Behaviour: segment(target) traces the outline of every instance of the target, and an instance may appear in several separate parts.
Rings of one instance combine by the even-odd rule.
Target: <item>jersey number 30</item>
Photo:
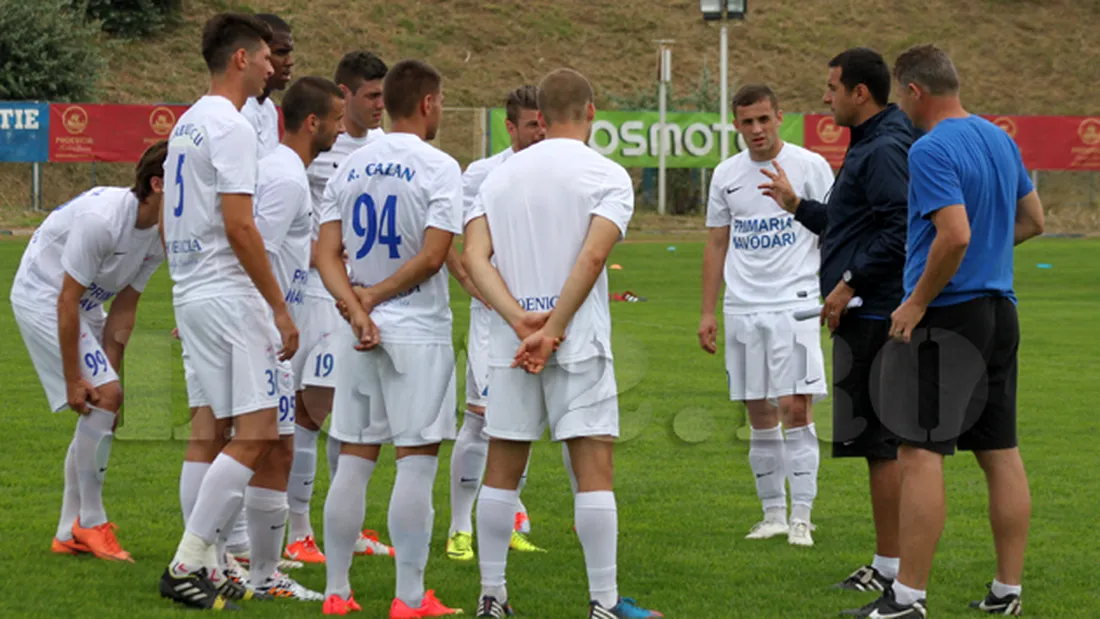
[[[391,195],[387,197],[379,213],[373,198],[367,194],[363,194],[355,201],[352,224],[356,236],[362,239],[362,244],[355,254],[356,259],[361,259],[369,254],[376,244],[388,246],[390,259],[400,259],[399,247],[402,242],[401,236],[397,235],[396,226],[397,195]]]

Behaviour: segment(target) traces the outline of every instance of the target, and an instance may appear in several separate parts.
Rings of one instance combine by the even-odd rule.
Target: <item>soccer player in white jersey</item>
[[[432,489],[438,467],[437,456],[441,441],[455,438],[455,370],[447,270],[443,268],[455,234],[461,232],[462,204],[461,170],[456,160],[425,142],[435,137],[442,117],[442,79],[436,70],[422,61],[404,60],[390,69],[384,81],[384,104],[392,122],[391,132],[352,154],[337,170],[322,200],[320,237],[315,260],[327,289],[348,308],[351,328],[343,327],[333,334],[337,373],[331,435],[342,443],[339,462],[325,505],[326,615],[361,609],[352,596],[348,576],[355,541],[364,517],[366,488],[383,443],[396,445],[397,472],[388,512],[388,526],[396,553],[396,595],[390,610],[391,619],[444,616],[461,612],[444,606],[424,584],[424,570],[429,556],[433,522]],[[351,278],[341,255],[347,247]]]
[[[301,353],[295,357],[295,388],[298,396],[294,445],[295,451],[288,490],[290,513],[285,558],[308,563],[324,563],[325,557],[317,545],[310,519],[310,508],[317,468],[317,446],[320,430],[332,409],[336,356],[331,345],[330,335],[344,323],[312,260],[301,315]],[[307,169],[313,204],[313,238],[315,243],[319,230],[319,209],[326,184],[349,155],[384,133],[380,127],[383,113],[383,84],[388,68],[380,58],[368,51],[351,51],[340,60],[333,79],[343,93],[345,103],[344,132],[340,133],[331,149],[320,154]],[[362,530],[356,542],[355,554],[393,556],[393,549],[379,541],[375,531]],[[329,437],[327,448],[330,480],[334,475],[339,454],[339,441]]]
[[[477,285],[495,310],[490,327],[490,386],[485,429],[490,438],[485,476],[477,507],[477,536],[482,588],[478,606],[478,617],[500,617],[512,614],[505,585],[505,571],[519,483],[533,442],[549,427],[552,441],[567,441],[578,486],[575,498],[575,528],[584,550],[590,594],[589,616],[598,619],[660,617],[617,594],[617,507],[612,487],[614,438],[619,434],[618,400],[611,349],[611,327],[605,262],[615,244],[624,236],[634,211],[633,182],[624,168],[586,147],[595,113],[593,89],[585,77],[570,69],[561,69],[548,74],[539,85],[539,113],[546,127],[546,140],[512,156],[487,179],[466,218],[464,259]]]
[[[172,280],[176,322],[194,371],[190,379],[197,381],[210,406],[211,418],[193,418],[192,425],[204,427],[208,436],[223,436],[232,428],[235,434],[205,473],[176,554],[161,576],[160,595],[192,607],[215,609],[231,607],[206,576],[216,564],[215,538],[239,510],[254,471],[278,441],[277,413],[279,361],[291,358],[296,351],[298,334],[268,259],[253,214],[253,197],[257,182],[256,140],[253,128],[239,111],[249,96],[259,95],[272,71],[268,42],[273,37],[269,25],[251,15],[224,13],[212,17],[203,28],[202,50],[211,75],[211,89],[181,116],[169,140],[162,228]]]
[[[489,439],[483,434],[485,407],[489,394],[488,376],[489,326],[492,310],[476,297],[471,299],[469,328],[467,338],[466,409],[465,420],[455,442],[451,458],[450,487],[451,524],[446,549],[448,558],[460,561],[471,561],[475,555],[472,543],[472,512],[485,467]],[[545,137],[545,129],[538,117],[537,87],[529,85],[515,89],[507,96],[505,125],[511,139],[511,146],[490,157],[470,163],[463,176],[464,209],[469,209],[485,179],[511,156],[540,141]],[[521,551],[540,551],[526,537],[530,530],[530,520],[521,500],[518,504],[511,548]],[[520,482],[520,492],[526,481],[526,470]]]
[[[280,143],[279,132],[279,112],[270,96],[273,92],[285,90],[292,77],[294,43],[291,28],[283,19],[273,14],[257,14],[256,17],[269,25],[274,33],[270,46],[273,72],[260,95],[248,98],[241,111],[256,130],[258,150],[256,159],[261,159],[275,150]]]
[[[767,86],[751,85],[743,87],[732,100],[736,126],[748,143],[748,148],[720,164],[713,173],[707,212],[708,239],[703,262],[702,315],[698,332],[700,346],[710,354],[716,353],[717,321],[714,313],[725,274],[725,360],[731,401],[745,402],[751,427],[749,460],[765,515],[746,538],[763,539],[786,534],[791,545],[812,546],[811,510],[817,491],[819,448],[812,417],[812,404],[827,395],[818,321],[795,321],[794,311],[817,307],[819,300],[817,238],[758,188],[766,179],[760,171],[782,165],[801,195],[824,200],[833,182],[832,170],[824,157],[778,138],[782,117],[775,94]],[[791,485],[791,517],[788,525],[785,481]]]
[[[50,550],[62,554],[92,553],[103,559],[132,561],[129,553],[122,549],[104,509],[102,493],[108,457],[123,394],[118,375],[141,293],[164,257],[157,226],[162,197],[166,141],[149,147],[138,162],[134,187],[96,187],[54,210],[38,229],[24,252],[10,295],[14,316],[52,411],[58,412],[68,407],[80,415],[64,463],[64,490],[60,521]],[[109,313],[101,306],[113,298]]]

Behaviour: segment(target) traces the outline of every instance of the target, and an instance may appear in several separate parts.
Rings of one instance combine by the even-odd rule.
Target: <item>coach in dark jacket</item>
[[[843,52],[831,61],[825,102],[831,106],[837,125],[851,127],[851,144],[826,203],[797,197],[782,171],[764,173],[772,180],[761,187],[805,227],[821,236],[820,286],[827,295],[821,317],[833,334],[833,402],[834,420],[833,457],[860,457],[868,459],[877,545],[874,560],[853,573],[837,586],[858,591],[883,590],[896,578],[900,551],[898,537],[899,472],[897,465],[897,441],[884,427],[871,402],[871,373],[873,362],[883,344],[889,340],[890,317],[903,298],[902,276],[906,254],[908,182],[908,151],[916,135],[907,117],[896,105],[888,103],[892,75],[880,54],[860,47]],[[849,301],[858,296],[863,302],[859,308],[846,309]]]

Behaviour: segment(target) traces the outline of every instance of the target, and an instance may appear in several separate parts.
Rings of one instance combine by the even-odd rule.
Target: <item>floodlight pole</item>
[[[727,19],[723,13],[722,23],[720,31],[720,123],[721,127],[720,140],[720,162],[726,160],[729,155],[729,145],[728,114],[729,110],[728,99],[728,32]]]
[[[671,79],[671,49],[666,46],[674,41],[668,40],[659,40],[659,97],[658,166],[658,213],[663,216],[666,212],[667,190],[666,172],[667,160],[667,154],[669,149],[668,132],[666,128],[667,116],[667,86]]]

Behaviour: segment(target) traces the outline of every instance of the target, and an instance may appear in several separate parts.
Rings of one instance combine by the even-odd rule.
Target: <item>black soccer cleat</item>
[[[970,603],[970,608],[989,614],[1011,616],[1022,616],[1022,603],[1021,596],[1016,594],[1011,594],[1004,597],[997,597],[990,590],[984,600],[975,601]]]
[[[865,565],[855,571],[843,581],[833,586],[833,588],[838,589],[865,592],[871,591],[882,592],[890,588],[894,581],[885,577],[875,568],[870,565]]]
[[[512,608],[507,601],[502,603],[492,596],[484,596],[479,600],[477,618],[497,618],[511,616],[515,614]]]
[[[192,608],[207,610],[240,610],[237,606],[229,602],[217,592],[213,584],[209,579],[205,567],[198,571],[181,576],[174,576],[169,566],[162,575],[159,585],[160,596]]]
[[[926,601],[922,599],[910,605],[903,605],[896,602],[893,590],[888,588],[883,593],[881,597],[859,609],[843,611],[842,615],[861,617],[869,619],[925,619],[927,615],[927,608]]]

